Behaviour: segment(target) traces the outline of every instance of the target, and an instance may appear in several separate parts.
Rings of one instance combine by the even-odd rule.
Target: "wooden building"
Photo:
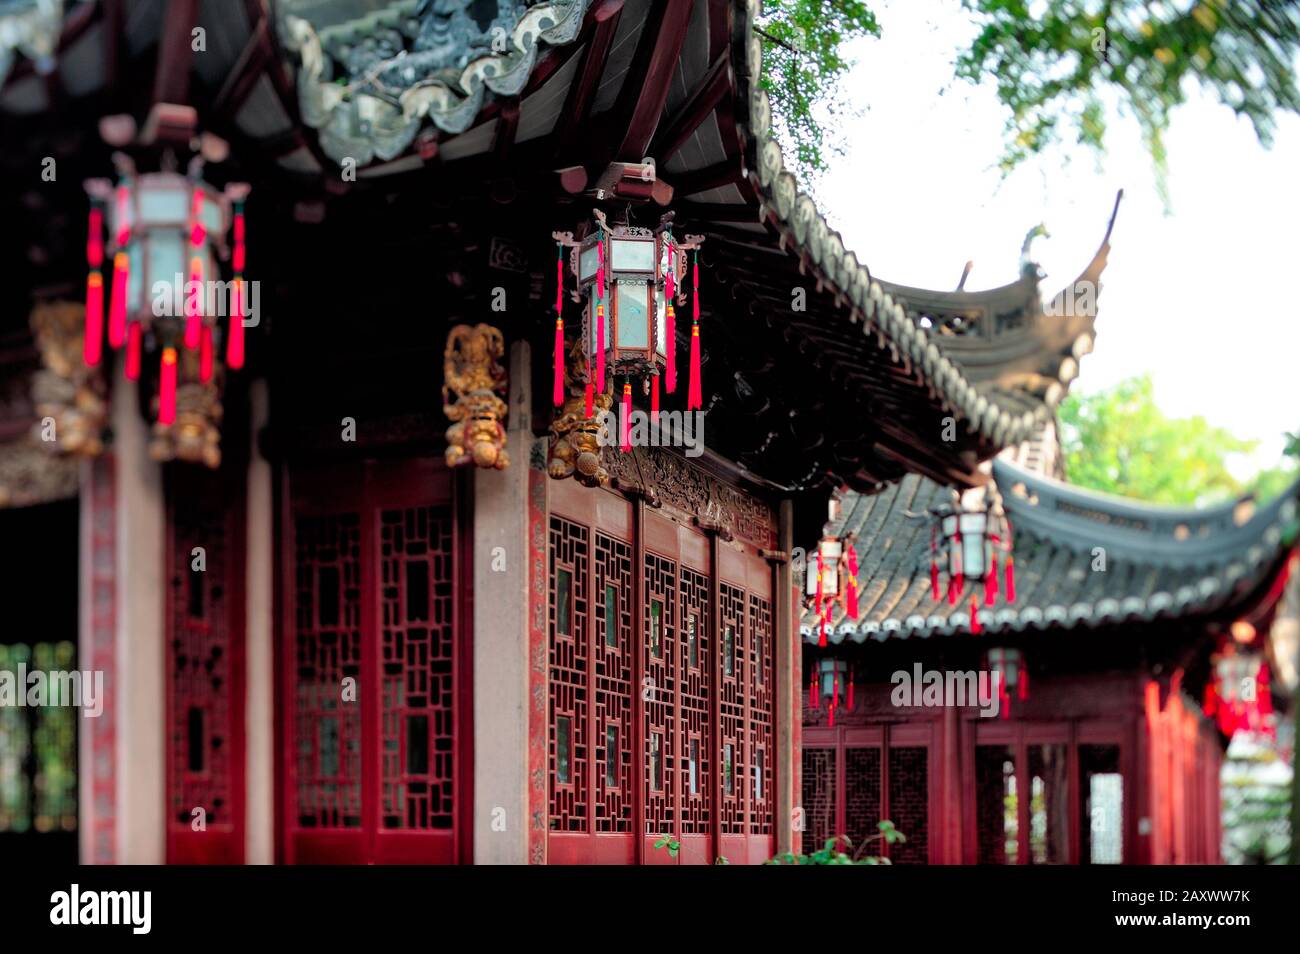
[[[1161,507],[1075,488],[1062,481],[1052,428],[1040,438],[1008,451],[992,463],[993,482],[1014,532],[1015,601],[985,608],[985,590],[969,585],[955,607],[931,578],[933,513],[951,505],[953,490],[912,475],[876,496],[845,495],[826,537],[859,552],[856,619],[835,603],[825,619],[809,611],[802,622],[808,680],[803,717],[802,802],[814,841],[842,832],[859,841],[884,817],[911,835],[907,844],[887,848],[901,862],[990,864],[1219,863],[1220,857],[1219,769],[1228,740],[1236,728],[1270,731],[1266,636],[1296,558],[1300,483],[1259,509],[1249,499],[1203,509]],[[931,696],[920,684],[932,673],[1001,673],[1005,684],[996,705]],[[1239,707],[1248,702],[1251,719],[1215,717],[1230,697]],[[974,620],[967,603],[973,588],[978,594]]]
[[[786,171],[762,88],[755,4],[738,0],[568,0],[433,4],[416,0],[108,0],[38,4],[5,3],[0,70],[0,255],[23,266],[0,290],[4,382],[0,533],[21,557],[44,532],[78,560],[46,583],[79,617],[52,638],[75,648],[75,666],[105,673],[105,711],[48,754],[9,759],[8,791],[30,794],[41,758],[62,766],[78,811],[14,808],[12,825],[77,831],[82,862],[306,862],[657,863],[757,862],[799,844],[802,653],[792,548],[818,534],[832,490],[896,494],[900,478],[967,487],[985,482],[981,463],[1043,428],[1092,345],[1092,318],[1045,316],[1034,266],[992,293],[935,292],[875,280]],[[632,378],[655,394],[672,353],[682,380],[661,394],[664,411],[688,412],[688,357],[698,341],[703,447],[607,446],[584,408],[595,294],[587,262],[596,241],[652,242],[680,272],[670,293],[662,254],[625,287],[643,293],[641,359],[619,350],[595,406],[615,406]],[[177,278],[196,257],[203,276],[242,290],[244,309],[190,314],[115,303],[118,268]],[[562,379],[553,380],[558,233]],[[17,591],[6,602],[26,629],[44,616]],[[38,506],[57,508],[60,519],[18,526]],[[676,856],[653,847],[666,835],[682,845]],[[1082,276],[1095,282],[1108,245]],[[664,301],[681,309],[669,333]]]

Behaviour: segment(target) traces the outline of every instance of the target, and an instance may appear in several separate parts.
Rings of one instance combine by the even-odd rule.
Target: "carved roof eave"
[[[577,39],[590,0],[550,0],[528,8],[510,33],[507,51],[478,57],[465,66],[454,86],[436,79],[410,86],[399,94],[397,104],[359,90],[348,98],[330,76],[330,60],[323,47],[325,37],[395,26],[403,19],[414,15],[416,0],[407,0],[353,21],[317,32],[304,18],[286,14],[281,20],[280,31],[285,48],[300,56],[297,84],[302,121],[318,131],[321,149],[336,162],[350,157],[361,167],[376,159],[393,160],[407,150],[427,120],[448,133],[461,134],[472,125],[484,105],[488,91],[504,97],[522,92],[537,62],[541,45],[563,46]]]
[[[1069,572],[1051,561],[1066,550],[1079,554],[1070,564],[1087,567],[1100,546],[1112,564],[1125,559],[1133,567],[1159,570],[1177,582],[1144,592],[1077,591],[1044,600],[1031,599],[977,611],[986,638],[1033,631],[1099,627],[1221,615],[1238,608],[1258,590],[1271,568],[1281,565],[1294,542],[1286,538],[1300,515],[1300,480],[1240,524],[1234,517],[1241,500],[1203,509],[1167,507],[1084,490],[998,460],[994,462],[994,475],[1015,530],[1017,549],[1031,552],[1035,541],[1043,543],[1042,555],[1021,555],[1016,564],[1020,573]],[[838,607],[826,631],[829,644],[971,634],[967,606],[931,605],[927,599],[919,612],[871,614],[867,609],[859,620],[849,620]],[[886,576],[888,585],[929,590],[926,554],[912,561],[910,552]],[[816,616],[805,612],[800,629],[805,641],[814,644],[820,639]],[[859,581],[860,601],[881,584],[881,578],[867,576]],[[873,539],[858,540],[864,566],[869,562]],[[1023,498],[1014,488],[1023,485]]]
[[[746,164],[749,178],[760,198],[760,217],[782,233],[784,244],[796,258],[806,256],[817,275],[851,306],[843,310],[846,320],[856,321],[859,313],[864,336],[878,331],[904,353],[927,385],[940,395],[970,431],[995,450],[1029,439],[1052,419],[1072,380],[1077,376],[1079,359],[1093,348],[1093,317],[1062,319],[1044,317],[1034,278],[983,292],[944,292],[887,285],[875,279],[832,229],[809,195],[800,191],[794,175],[786,168],[780,146],[773,137],[770,99],[760,85],[762,50],[754,22],[758,9],[757,0],[735,0],[743,15],[736,18],[743,26],[740,49],[733,48],[738,97],[749,106],[738,122],[746,136]],[[1008,373],[982,382],[972,376],[947,345],[918,325],[908,314],[909,297],[975,308],[1003,299],[1024,301],[1033,288],[1029,327],[1021,338],[1037,336],[1031,358],[1007,368]],[[1103,243],[1079,277],[1096,280],[1105,266],[1114,219],[1113,213]],[[999,390],[1007,385],[1024,389],[1028,401],[1006,400]],[[975,354],[999,342],[974,341],[966,350]]]

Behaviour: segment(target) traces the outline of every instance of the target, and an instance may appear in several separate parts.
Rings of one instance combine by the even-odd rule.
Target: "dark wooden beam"
[[[576,133],[586,122],[599,81],[603,74],[607,56],[615,34],[625,0],[603,0],[591,13],[594,26],[580,64],[568,91],[561,115],[553,134],[557,147],[557,156],[573,159],[579,158],[582,150]]]
[[[231,71],[213,101],[212,113],[231,123],[235,122],[235,116],[260,79],[267,63],[274,54],[267,35],[269,28],[268,22],[264,20],[257,23]]]
[[[110,95],[117,90],[121,77],[122,37],[125,23],[124,10],[124,0],[102,0],[102,24],[104,47],[104,61],[105,89]]]
[[[173,0],[167,6],[158,41],[159,48],[152,101],[159,103],[187,104],[189,95],[190,71],[192,53],[192,31],[197,23],[198,13],[198,0]]]
[[[730,63],[730,51],[726,50],[716,58],[705,75],[681,107],[656,136],[649,151],[661,165],[671,159],[694,132],[716,108],[733,87]]]
[[[683,202],[678,205],[678,221],[689,221],[693,228],[707,228],[709,222],[742,222],[760,224],[758,210],[748,203],[730,204],[704,204]]]
[[[741,178],[740,159],[729,159],[713,165],[677,176],[669,176],[676,196],[683,199],[697,193],[720,187],[737,183]]]
[[[520,115],[520,103],[518,97],[512,97],[502,103],[492,149],[493,160],[499,165],[505,164],[516,137]]]
[[[645,157],[658,127],[688,28],[694,0],[661,0],[654,5],[646,22],[630,67],[624,78],[614,111],[614,134],[620,138],[611,158],[635,162]]]

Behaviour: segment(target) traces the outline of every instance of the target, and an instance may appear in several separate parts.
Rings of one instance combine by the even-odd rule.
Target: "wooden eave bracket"
[[[591,186],[598,199],[606,200],[616,198],[636,202],[652,201],[661,206],[667,206],[671,202],[674,191],[670,184],[658,178],[653,164],[611,162]]]

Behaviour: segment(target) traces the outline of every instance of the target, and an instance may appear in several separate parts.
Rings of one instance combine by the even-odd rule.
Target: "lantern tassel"
[[[557,281],[555,305],[556,315],[554,354],[553,404],[558,407],[564,403],[564,365],[563,286],[563,246],[557,242]]]
[[[660,408],[659,383],[659,376],[656,374],[651,374],[651,413],[653,417],[652,424],[657,425],[658,416]]]
[[[698,410],[702,409],[700,337],[698,319],[692,325],[690,352],[690,361],[688,387],[688,410]]]
[[[199,377],[200,383],[207,383],[212,379],[214,363],[213,330],[211,326],[206,324],[201,327],[199,353],[200,351]]]
[[[623,385],[622,406],[621,437],[621,451],[626,452],[631,451],[630,433],[631,429],[630,416],[632,411],[631,392],[631,384],[629,380]]]
[[[998,591],[998,563],[995,551],[991,558],[991,564],[990,569],[985,578],[985,605],[991,607],[994,605]]]
[[[970,627],[972,634],[977,635],[982,632],[982,627],[978,615],[978,600],[975,594],[972,594],[970,601]]]
[[[110,347],[116,350],[121,348],[125,341],[127,304],[126,300],[130,265],[129,254],[125,251],[118,251],[114,257],[114,268],[112,281],[109,314],[108,338]]]
[[[125,376],[127,380],[138,381],[141,373],[142,353],[142,326],[140,321],[132,321],[128,326],[124,367]]]
[[[1004,571],[1005,597],[1008,604],[1014,603],[1016,599],[1016,592],[1014,566],[1014,559],[1012,555],[1008,554],[1005,565]]]
[[[203,269],[201,257],[196,256],[191,260],[186,301],[186,321],[184,333],[184,344],[187,349],[196,351],[200,346],[202,317],[203,313],[202,301],[203,297]]]
[[[100,270],[96,269],[90,272],[87,279],[85,325],[84,329],[83,360],[88,367],[98,366],[102,358],[103,332],[103,278]]]
[[[850,667],[847,678],[847,708],[849,712],[854,711],[854,681],[852,668]]]
[[[675,393],[677,378],[676,360],[675,315],[674,305],[670,301],[666,304],[665,312],[666,329],[665,333],[666,355],[666,391],[670,394]]]
[[[1029,688],[1029,674],[1027,668],[1022,665],[1018,675],[1018,682],[1017,693],[1019,701],[1023,701],[1028,698]]]
[[[605,364],[606,342],[605,309],[605,254],[603,232],[598,234],[597,249],[598,253],[596,319],[596,385],[602,394],[605,390]]]
[[[228,367],[233,370],[239,370],[244,366],[245,354],[245,345],[243,315],[243,280],[237,276],[232,285],[229,330],[226,358]]]
[[[164,425],[174,424],[176,411],[177,373],[177,354],[175,348],[167,345],[162,352],[160,371],[158,422]]]
[[[815,710],[820,710],[820,694],[818,690],[817,674],[814,667],[810,681],[810,707]]]
[[[589,357],[587,360],[587,374],[584,392],[584,417],[589,420],[593,414],[593,409],[594,389],[591,374],[591,365]]]

